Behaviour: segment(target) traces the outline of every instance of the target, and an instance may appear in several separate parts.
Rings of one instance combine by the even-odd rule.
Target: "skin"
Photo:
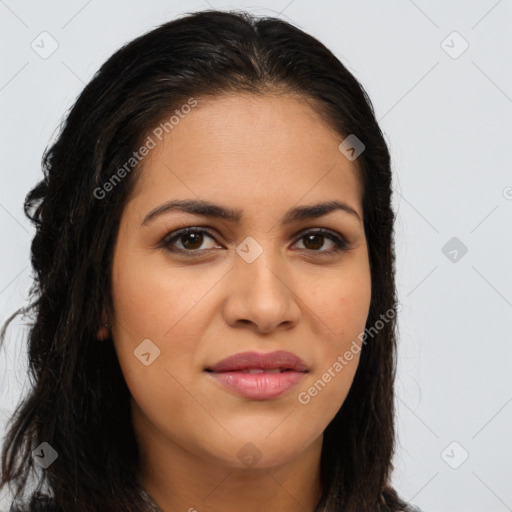
[[[164,512],[192,511],[313,511],[320,496],[320,459],[324,430],[341,406],[350,388],[359,360],[359,353],[306,404],[300,403],[297,394],[311,387],[346,352],[364,329],[371,300],[370,268],[362,218],[362,185],[356,161],[349,161],[337,148],[342,139],[323,119],[310,102],[292,95],[264,95],[233,94],[200,101],[144,159],[141,178],[123,213],[114,254],[112,282],[115,318],[109,318],[113,341],[132,399],[133,423],[141,455],[141,481]],[[309,370],[298,387],[272,400],[253,400],[237,395],[209,377],[204,368],[234,354],[251,350],[268,353],[278,349],[293,352],[305,361]],[[166,213],[141,227],[145,214],[171,199],[203,199],[244,212],[239,223],[175,211]],[[341,211],[283,226],[280,220],[290,208],[338,199],[350,205],[360,217]],[[173,247],[203,255],[187,258],[157,246],[165,237],[183,227],[207,227],[215,236],[179,237],[173,241]],[[329,229],[348,240],[348,250],[326,255],[336,244],[327,236],[309,242],[302,230]],[[235,250],[250,235],[264,250],[250,265]],[[146,367],[133,352],[147,338],[159,348],[161,354]],[[236,453],[249,442],[254,446],[246,449],[260,457],[256,465],[248,466]],[[109,332],[102,326],[97,336],[104,339]]]

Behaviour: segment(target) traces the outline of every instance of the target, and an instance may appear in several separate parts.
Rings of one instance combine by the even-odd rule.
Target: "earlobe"
[[[97,332],[97,339],[100,340],[104,340],[109,338],[110,336],[110,329],[104,325],[100,327]]]
[[[110,326],[107,320],[106,314],[104,308],[102,311],[102,323],[103,325],[98,328],[97,335],[97,339],[100,340],[104,340],[109,338],[110,336]]]

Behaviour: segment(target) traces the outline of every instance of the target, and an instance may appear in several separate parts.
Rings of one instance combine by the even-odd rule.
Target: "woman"
[[[253,17],[245,13],[203,11],[169,22],[124,46],[105,63],[74,104],[58,139],[44,156],[44,179],[26,196],[25,211],[37,229],[32,245],[35,320],[29,336],[30,369],[36,384],[15,415],[2,452],[2,485],[15,485],[17,502],[27,488],[27,476],[36,473],[39,484],[29,505],[14,503],[11,510],[112,511],[178,510],[385,511],[415,510],[400,498],[390,484],[394,443],[394,395],[396,302],[389,153],[365,90],[332,53],[315,39],[280,19]]]

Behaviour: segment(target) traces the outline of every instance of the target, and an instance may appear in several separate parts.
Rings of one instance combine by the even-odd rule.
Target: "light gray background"
[[[147,0],[143,2],[83,0],[39,2],[0,0],[0,40],[2,60],[0,74],[1,157],[0,224],[1,233],[0,318],[2,322],[19,306],[25,305],[30,279],[29,243],[34,232],[22,212],[23,197],[41,176],[40,163],[42,152],[55,133],[67,109],[101,64],[124,43],[179,14],[206,8],[245,8],[255,13],[279,15],[320,39],[347,65],[369,93],[392,153],[396,211],[397,284],[403,310],[400,315],[399,368],[397,381],[399,442],[395,459],[394,483],[401,495],[429,512],[512,511],[512,389],[510,372],[512,360],[511,326],[512,312],[512,173],[511,169],[512,99],[512,4],[511,0],[450,1],[325,1],[283,0],[272,2],[175,1]],[[0,355],[0,429],[27,385],[25,347],[19,318],[8,332],[7,349]],[[48,59],[41,58],[30,46],[46,30],[60,45]],[[454,236],[469,249],[465,255],[459,250],[446,256],[441,249]],[[461,37],[468,42],[469,48],[456,58],[464,43]]]

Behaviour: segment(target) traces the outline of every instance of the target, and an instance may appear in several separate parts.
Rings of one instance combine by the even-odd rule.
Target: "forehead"
[[[206,99],[197,98],[197,105],[183,113],[164,129],[156,127],[149,135],[157,143],[142,163],[141,175],[132,198],[138,202],[155,204],[173,198],[198,197],[234,204],[277,205],[287,202],[312,202],[316,200],[337,199],[351,202],[362,218],[361,204],[363,189],[357,162],[348,160],[337,148],[344,137],[332,129],[311,101],[287,94],[273,95],[232,94]]]

